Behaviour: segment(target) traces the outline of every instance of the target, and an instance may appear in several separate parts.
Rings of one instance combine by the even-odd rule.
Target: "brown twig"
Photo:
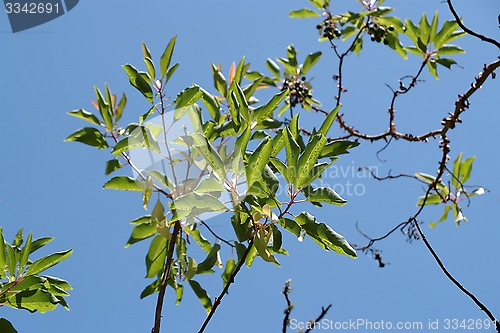
[[[283,320],[282,333],[287,333],[287,328],[289,324],[289,319],[291,312],[293,309],[293,305],[289,297],[291,290],[290,283],[291,285],[291,280],[287,280],[285,283],[285,287],[283,291],[284,296],[287,303],[287,306],[284,311],[285,315],[284,319]]]
[[[227,293],[231,284],[234,283],[234,279],[240,270],[244,263],[253,245],[253,239],[251,239],[248,245],[246,250],[240,260],[238,264],[231,274],[228,281],[219,295],[216,299],[207,317],[203,323],[198,333],[202,333],[205,329],[213,316],[217,308],[220,304],[223,298]]]
[[[181,229],[180,221],[175,221],[174,227],[169,244],[169,245],[165,267],[159,291],[156,308],[155,315],[155,323],[151,333],[160,333],[161,320],[162,314],[162,307],[170,273],[176,241]]]
[[[477,299],[477,297],[460,284],[460,282],[448,271],[439,257],[425,236],[415,218],[414,217],[412,221],[417,229],[425,245],[430,252],[436,262],[443,272],[451,282],[457,286],[460,290],[473,300],[476,305],[481,309],[496,326],[496,330],[500,333],[500,323],[496,319],[490,310],[482,303]]]
[[[485,36],[481,34],[475,32],[467,27],[462,23],[460,18],[453,6],[451,0],[447,0],[447,4],[457,23],[460,27],[462,29],[468,34],[475,37],[480,39],[481,40],[492,44],[500,48],[500,42],[497,41],[491,38]],[[499,19],[500,21],[500,17],[499,15]]]

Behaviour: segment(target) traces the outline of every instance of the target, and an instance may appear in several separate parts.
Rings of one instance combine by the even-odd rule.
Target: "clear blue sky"
[[[169,89],[171,96],[194,82],[213,91],[209,63],[222,63],[226,69],[245,54],[256,70],[265,71],[264,59],[285,56],[287,44],[294,43],[301,59],[309,52],[324,51],[321,61],[312,72],[315,96],[331,109],[336,84],[331,80],[337,65],[328,45],[317,43],[316,20],[289,20],[288,11],[308,6],[308,1],[137,1],[81,1],[71,12],[47,24],[12,35],[5,12],[0,13],[0,42],[3,48],[0,63],[0,173],[0,223],[9,240],[21,226],[36,236],[55,236],[46,253],[74,248],[73,256],[48,272],[68,280],[74,288],[68,300],[72,311],[61,309],[41,315],[0,307],[0,316],[10,319],[19,332],[81,333],[86,332],[149,332],[152,326],[156,295],[141,301],[138,296],[146,284],[144,261],[146,243],[124,248],[132,227],[127,222],[144,214],[138,194],[105,190],[104,162],[112,157],[107,153],[76,143],[63,143],[65,137],[86,124],[65,114],[80,107],[92,111],[93,86],[108,83],[114,93],[126,92],[129,99],[124,122],[136,121],[148,106],[130,85],[121,65],[131,63],[143,69],[141,44],[144,40],[157,60],[172,35],[179,35],[173,60],[182,63]],[[291,256],[280,258],[282,268],[257,260],[253,267],[241,271],[206,332],[280,332],[285,304],[281,291],[286,280],[291,278],[294,290],[291,297],[296,306],[291,317],[304,321],[317,317],[322,306],[334,304],[326,318],[335,321],[355,320],[424,322],[448,319],[486,319],[485,315],[442,274],[421,241],[408,244],[399,232],[375,246],[383,250],[384,260],[392,264],[383,269],[362,252],[356,260],[321,250],[308,238],[303,243],[286,236],[284,246]],[[499,157],[496,145],[500,112],[500,79],[489,81],[471,100],[471,108],[463,117],[464,122],[451,132],[453,160],[461,150],[466,157],[476,155],[471,183],[486,186],[491,192],[474,200],[464,212],[470,222],[457,228],[451,220],[431,230],[426,222],[424,231],[450,271],[499,317],[500,313],[498,214],[500,203]],[[415,213],[417,197],[423,193],[421,184],[406,179],[383,183],[351,175],[334,181],[358,184],[364,195],[344,195],[349,201],[346,206],[311,211],[355,244],[365,241],[354,229],[357,221],[367,234],[377,237]],[[420,60],[411,55],[407,61],[377,45],[368,44],[362,55],[347,57],[345,85],[349,91],[343,100],[345,117],[360,130],[376,134],[386,129],[386,115],[391,95],[384,83],[396,86],[398,77],[415,74]],[[407,97],[401,98],[396,105],[399,130],[419,133],[438,128],[440,120],[453,110],[456,96],[465,91],[484,64],[496,60],[498,49],[467,36],[455,42],[468,52],[455,58],[463,68],[441,69],[439,82],[425,72],[422,83]],[[425,144],[394,143],[381,154],[381,163],[374,154],[383,144],[364,143],[336,164],[345,171],[361,165],[377,167],[380,174],[425,172],[434,175],[441,153],[435,140]],[[172,290],[168,290],[162,332],[197,332],[206,314],[196,297],[187,288],[181,306],[174,306]],[[497,0],[474,1],[456,4],[467,25],[498,40],[500,36],[496,18],[500,8]],[[439,9],[441,21],[451,18],[443,1],[386,1],[387,5],[396,7],[396,16],[418,20],[424,10],[430,16]],[[207,286],[210,296],[215,298],[223,284],[217,274],[198,279]],[[427,222],[439,218],[442,208],[429,207],[420,217]],[[224,215],[209,221],[221,233],[230,226]],[[303,113],[302,120],[310,127],[322,121],[319,115]],[[356,1],[332,1],[341,12]]]

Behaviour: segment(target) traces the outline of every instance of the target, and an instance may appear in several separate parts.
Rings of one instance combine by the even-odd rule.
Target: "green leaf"
[[[357,256],[356,252],[346,240],[343,236],[334,231],[331,227],[321,222],[317,222],[315,217],[306,212],[302,212],[301,214],[295,217],[295,221],[305,230],[307,234],[314,239],[317,243],[322,245],[327,250],[333,250],[338,253],[354,258],[358,257]]]
[[[37,260],[30,265],[27,270],[25,274],[27,276],[31,275],[35,275],[55,265],[61,261],[67,259],[71,254],[74,250],[65,250],[67,251],[58,252],[44,257]]]
[[[216,67],[213,63],[211,64],[215,88],[220,92],[222,96],[227,97],[227,81],[226,79],[217,66]]]
[[[434,46],[436,49],[441,47],[443,45],[449,41],[448,39],[452,34],[459,26],[456,22],[457,21],[445,21],[441,29],[436,35],[434,39]]]
[[[300,147],[294,138],[288,127],[285,127],[283,131],[283,135],[287,160],[287,171],[286,178],[287,182],[291,183],[295,183],[296,179],[297,171],[297,165],[298,157],[301,151]]]
[[[7,244],[5,244],[5,246],[7,250],[7,267],[9,275],[12,277],[15,275],[16,269],[17,260],[16,259],[16,255],[11,245]]]
[[[288,64],[294,68],[295,69],[296,69],[298,65],[296,57],[297,54],[295,49],[293,45],[289,45],[287,48],[287,54]]]
[[[431,24],[429,36],[429,43],[434,43],[436,37],[438,22],[438,11],[436,11]]]
[[[213,212],[218,211],[223,212],[229,210],[226,206],[214,196],[208,193],[201,193],[191,192],[180,196],[175,199],[172,205],[172,209],[176,209],[178,218],[183,219],[189,217],[197,216],[205,212]]]
[[[282,234],[278,227],[274,224],[272,226],[273,243],[272,250],[276,252],[277,252],[281,249],[282,243]]]
[[[284,90],[274,95],[269,102],[268,102],[264,105],[257,108],[253,111],[253,120],[259,122],[257,123],[261,123],[272,115],[273,112],[286,97],[288,94],[288,90]]]
[[[129,78],[130,84],[140,91],[143,95],[149,102],[153,102],[153,94],[152,89],[148,82],[144,79],[140,72],[133,66],[129,64],[125,64],[127,65],[122,66],[125,70]]]
[[[266,61],[266,66],[271,72],[276,79],[280,79],[280,70],[279,66],[271,59],[269,57]]]
[[[334,121],[341,106],[342,105],[339,105],[333,109],[328,115],[323,122],[318,132],[319,133],[323,134],[326,138],[328,132],[332,125]]]
[[[164,268],[167,251],[168,240],[164,237],[158,234],[152,241],[145,259],[146,263],[147,274],[146,277],[149,278],[153,278]]]
[[[156,75],[155,67],[153,62],[151,58],[150,57],[146,57],[145,56],[144,61],[148,70],[148,72],[149,76],[153,79],[155,79]]]
[[[426,205],[433,204],[439,204],[443,202],[443,201],[440,195],[433,193],[434,194],[429,194],[425,203]],[[422,206],[424,201],[425,196],[421,196],[420,198],[419,196],[419,202],[418,200],[417,206]]]
[[[448,219],[448,214],[452,207],[450,206],[452,205],[446,205],[444,209],[443,213],[439,221],[435,222],[430,222],[430,227],[433,228],[438,224],[442,222],[446,221],[447,217]]]
[[[311,18],[320,17],[320,15],[316,12],[312,10],[307,8],[302,8],[304,9],[296,10],[292,10],[289,15],[290,18]]]
[[[447,44],[442,46],[435,52],[439,55],[445,55],[456,54],[465,53],[465,50],[455,45],[449,45]]]
[[[306,56],[304,63],[301,68],[300,73],[302,75],[306,75],[311,68],[318,62],[321,57],[322,53],[320,52],[314,52],[316,53],[311,53]]]
[[[0,318],[0,332],[5,333],[18,333],[18,332],[9,321],[4,318]]]
[[[103,96],[99,89],[96,87],[94,87],[95,92],[99,111],[100,111],[101,115],[103,118],[107,129],[110,130],[112,129],[112,114],[111,105],[107,102],[105,101]],[[109,94],[109,89],[107,85],[106,84],[106,90],[108,96]]]
[[[175,187],[172,182],[167,176],[160,172],[155,170],[151,171],[147,171],[150,175],[161,183],[166,188],[171,190]]]
[[[211,252],[212,248],[212,244],[205,238],[203,236],[200,232],[199,229],[193,229],[195,230],[191,230],[190,233],[193,238],[207,254]]]
[[[20,247],[22,245],[23,241],[23,228],[20,228],[17,233],[13,240],[12,245],[14,247]]]
[[[258,254],[259,254],[257,249],[255,245],[255,243],[253,243],[251,248],[250,249],[246,258],[245,259],[245,263],[247,267],[251,267],[251,266],[253,263]]]
[[[132,178],[127,176],[116,176],[106,182],[103,188],[130,191],[137,191],[141,192],[143,191],[145,187],[143,183],[138,180]]]
[[[255,236],[254,234],[254,245],[259,255],[264,261],[274,263],[279,265],[279,264],[273,255],[272,255],[267,247],[267,242],[256,234]]]
[[[245,66],[245,61],[246,57],[244,56],[243,56],[238,65],[236,69],[233,81],[234,82],[238,85],[241,85],[241,82],[244,76],[248,69],[250,64],[246,64]]]
[[[426,16],[426,15],[425,11],[422,15],[422,17],[419,23],[419,27],[421,31],[421,36],[423,43],[427,45],[428,44],[430,43],[430,28],[431,28]]]
[[[307,185],[312,181],[314,176],[311,172],[316,164],[321,153],[325,145],[326,141],[326,138],[323,134],[319,133],[314,135],[307,145],[304,152],[300,157],[297,164],[298,175],[297,180],[295,186],[297,189]]]
[[[157,279],[149,285],[141,292],[140,299],[142,299],[159,291],[159,289],[161,285],[161,281],[158,279]]]
[[[32,238],[32,233],[30,232],[27,239],[25,246],[22,248],[21,253],[21,258],[19,264],[19,269],[21,272],[28,262],[28,258],[31,252]]]
[[[203,88],[199,87],[199,89],[202,93],[202,97],[201,98],[203,102],[209,113],[214,120],[218,121],[220,116],[220,105],[216,98]]]
[[[474,156],[473,156],[460,163],[459,179],[460,178],[462,184],[463,184],[469,180],[472,169],[472,165],[476,157]]]
[[[65,141],[75,141],[79,142],[102,149],[109,147],[104,136],[100,131],[95,128],[85,127],[75,132],[66,138]]]
[[[193,280],[188,280],[189,284],[194,292],[201,302],[205,309],[207,314],[209,314],[212,308],[212,302],[205,289],[203,289],[199,283],[197,281]]]
[[[176,104],[176,108],[174,111],[174,121],[179,119],[183,116],[179,114],[179,110],[183,110],[181,109],[192,105],[202,97],[203,93],[198,86],[193,86],[185,89],[179,94],[174,102]],[[187,107],[185,112],[183,113],[187,112]]]
[[[101,125],[101,123],[99,119],[96,116],[89,112],[82,109],[79,109],[81,110],[77,110],[68,112],[66,112],[70,115],[74,116],[78,118],[83,119],[93,124],[97,125]]]
[[[416,177],[423,180],[429,184],[431,184],[435,181],[435,177],[424,173],[415,173]],[[449,190],[446,186],[442,181],[440,181],[436,184],[437,188],[438,188],[442,190],[446,193],[450,192],[449,191]]]
[[[167,70],[165,81],[167,83],[175,72],[180,65],[181,64],[177,63],[173,65]]]
[[[428,69],[431,74],[433,75],[435,79],[439,79],[437,72],[437,68],[436,62],[432,61],[428,61],[427,64]]]
[[[404,49],[409,52],[423,57],[425,54],[425,52],[424,52],[419,48],[415,46],[405,46]]]
[[[153,105],[150,109],[139,117],[139,123],[142,125],[144,121],[154,114],[156,107]]]
[[[295,235],[295,236],[300,237],[301,231],[302,229],[298,223],[293,220],[286,218],[280,218],[278,222],[280,226],[281,226],[288,231]]]
[[[146,44],[143,41],[141,45],[142,46],[143,56],[152,59],[152,55]]]
[[[121,118],[125,107],[127,102],[127,99],[125,93],[123,93],[119,103],[115,110],[115,121],[118,122]]]
[[[460,169],[462,158],[462,153],[460,153],[457,157],[453,164],[452,183],[452,185],[454,189],[459,189],[458,184],[458,182],[460,178]]]
[[[35,290],[25,290],[18,293],[8,299],[5,304],[10,306],[14,308],[25,309],[33,313],[38,311],[42,313],[55,309],[57,305],[60,301],[53,295],[47,291],[42,289],[37,289]]]
[[[3,234],[2,228],[0,228],[0,279],[4,278],[5,276],[5,270],[7,266],[6,247],[6,246]]]
[[[405,27],[406,35],[413,41],[416,46],[417,44],[419,36],[420,38],[421,32],[421,31],[411,20],[407,19],[405,21]]]
[[[197,274],[211,273],[213,272],[212,268],[216,263],[218,260],[220,245],[218,244],[214,244],[210,252],[207,256],[204,261],[198,264],[198,267],[196,273]]]
[[[336,140],[328,143],[324,146],[319,157],[321,158],[328,157],[332,157],[337,156],[343,154],[347,154],[349,153],[348,149],[353,148],[359,146],[359,142],[354,141],[342,140]]]
[[[333,189],[326,187],[320,187],[308,192],[306,201],[313,202],[321,202],[343,206],[347,201],[338,195]]]
[[[224,181],[226,174],[226,170],[225,165],[220,155],[217,151],[208,140],[208,139],[199,133],[194,133],[190,136],[194,139],[195,144],[193,147],[203,158],[214,171],[218,177],[220,181]]]
[[[177,36],[174,36],[169,42],[160,59],[160,70],[162,78],[162,80],[165,76],[170,65],[171,60],[175,45],[176,39]]]
[[[113,159],[108,161],[107,160],[106,165],[105,174],[108,175],[113,172],[119,169],[123,166],[120,162],[120,161],[116,159]]]
[[[235,259],[231,258],[227,260],[223,274],[222,273],[223,286],[226,286],[230,280],[231,275],[236,267]]]
[[[147,210],[149,201],[151,197],[153,191],[154,181],[151,176],[148,175],[145,181],[143,195],[142,193],[143,204],[143,208]]]
[[[256,181],[261,178],[264,169],[266,165],[269,161],[270,157],[273,147],[272,145],[273,141],[265,138],[248,158],[248,163],[246,169],[246,176],[248,187],[249,187]]]
[[[450,69],[452,65],[457,64],[453,59],[447,58],[439,58],[441,59],[437,59],[436,62],[445,67],[449,69]]]

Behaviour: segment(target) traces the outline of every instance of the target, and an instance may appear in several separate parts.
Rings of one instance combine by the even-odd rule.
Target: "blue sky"
[[[6,14],[0,12],[0,39],[2,47],[0,66],[1,132],[0,223],[9,241],[20,227],[36,236],[55,236],[46,253],[74,248],[73,256],[48,272],[68,280],[74,288],[68,300],[72,311],[61,309],[41,315],[1,308],[0,317],[8,318],[20,332],[148,332],[152,326],[156,296],[139,301],[139,294],[146,285],[144,262],[147,243],[124,248],[132,227],[127,222],[145,213],[138,194],[101,189],[105,182],[104,165],[110,154],[79,144],[62,142],[71,133],[86,124],[65,114],[80,107],[92,111],[93,85],[103,88],[106,82],[114,93],[126,92],[129,99],[123,122],[134,122],[149,107],[130,84],[121,65],[131,63],[143,69],[141,43],[145,41],[157,61],[172,35],[179,35],[173,60],[182,63],[170,84],[170,97],[194,82],[213,92],[210,62],[221,63],[225,69],[245,55],[255,70],[265,71],[265,59],[285,56],[287,45],[294,44],[301,60],[306,54],[320,50],[325,54],[312,72],[314,92],[328,110],[334,105],[335,82],[330,79],[336,71],[335,57],[326,44],[317,43],[316,20],[288,19],[288,11],[308,6],[308,1],[255,1],[242,3],[231,1],[88,1],[81,1],[71,12],[42,26],[15,34],[11,33]],[[485,315],[442,274],[421,241],[408,244],[399,232],[375,246],[383,251],[383,259],[392,264],[381,270],[369,255],[354,260],[321,250],[308,238],[303,243],[286,236],[284,246],[291,256],[280,258],[281,268],[257,260],[253,267],[241,271],[206,332],[233,331],[243,332],[279,332],[286,303],[280,293],[286,280],[292,278],[293,317],[304,322],[317,316],[322,306],[333,305],[326,319],[342,322],[352,320],[424,322],[449,319],[486,319]],[[464,213],[470,221],[457,228],[451,220],[431,230],[425,222],[422,228],[449,270],[495,314],[500,317],[498,278],[498,214],[500,203],[499,156],[496,147],[500,80],[491,80],[475,95],[461,125],[451,132],[453,160],[459,152],[477,157],[470,182],[488,188],[490,192],[474,199]],[[355,230],[356,221],[368,235],[379,236],[415,213],[417,197],[423,194],[422,185],[409,179],[381,182],[351,174],[359,165],[376,167],[380,175],[422,172],[434,174],[441,154],[436,140],[423,145],[395,142],[380,155],[382,162],[374,155],[384,143],[365,143],[341,158],[336,167],[350,174],[344,179],[331,176],[342,184],[349,181],[364,190],[363,195],[345,195],[348,205],[310,211],[355,244],[365,241]],[[378,45],[368,43],[362,55],[347,57],[345,84],[348,90],[341,108],[349,122],[368,134],[385,131],[391,94],[384,83],[396,85],[398,78],[416,73],[420,60],[414,55],[405,60]],[[422,133],[439,127],[440,120],[453,110],[457,95],[465,91],[484,64],[496,60],[498,49],[468,36],[454,41],[468,52],[455,58],[461,67],[440,71],[440,81],[434,80],[428,72],[410,95],[400,98],[396,104],[398,129]],[[162,332],[197,332],[206,314],[196,297],[187,288],[182,304],[175,307],[172,290],[168,290]],[[485,0],[455,5],[468,27],[498,39],[498,1]],[[386,1],[386,5],[397,7],[394,15],[418,21],[421,14],[439,11],[441,20],[452,19],[444,2]],[[212,298],[219,294],[223,282],[217,275],[200,278]],[[427,222],[438,219],[443,208],[428,207],[420,217]],[[303,125],[311,127],[321,122],[321,116],[302,112]],[[222,234],[229,226],[223,215],[209,222]],[[333,1],[340,12],[358,4],[353,0]],[[341,134],[337,127],[332,135]]]

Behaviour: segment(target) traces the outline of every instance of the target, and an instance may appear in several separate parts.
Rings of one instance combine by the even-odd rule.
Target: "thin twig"
[[[332,306],[331,304],[326,307],[327,308],[322,307],[322,311],[320,315],[314,320],[314,324],[312,324],[310,328],[305,331],[304,333],[309,333],[316,325],[327,313],[331,307]]]
[[[287,303],[287,306],[284,312],[285,314],[283,321],[282,333],[287,333],[287,328],[289,324],[289,319],[291,312],[293,309],[293,305],[289,297],[289,295],[291,291],[290,282],[291,284],[291,279],[285,282],[285,287],[283,291],[284,296]]]
[[[207,317],[203,323],[198,333],[202,333],[204,331],[222,300],[222,299],[227,293],[231,284],[234,283],[234,279],[240,270],[244,263],[253,245],[253,237],[249,242],[247,248],[233,272],[232,272],[228,281],[222,291],[216,299]]]
[[[162,315],[162,308],[165,294],[168,283],[168,279],[170,274],[173,257],[173,254],[178,234],[180,233],[181,227],[180,221],[175,221],[174,227],[169,244],[169,245],[165,267],[159,292],[157,302],[155,314],[155,323],[151,333],[160,333],[161,319]]]
[[[447,0],[448,6],[455,19],[457,23],[460,27],[462,29],[468,34],[475,37],[480,39],[481,40],[492,44],[500,48],[500,42],[497,41],[491,38],[485,36],[481,34],[475,32],[467,27],[462,23],[460,18],[453,6],[451,0]]]
[[[436,262],[443,272],[451,282],[457,286],[460,290],[473,300],[476,305],[484,312],[485,312],[488,317],[496,326],[496,330],[500,333],[500,323],[486,306],[477,299],[477,297],[460,284],[458,280],[448,271],[439,257],[431,245],[428,241],[425,235],[422,231],[416,219],[413,219],[413,222],[417,229],[425,245],[430,252]]]

